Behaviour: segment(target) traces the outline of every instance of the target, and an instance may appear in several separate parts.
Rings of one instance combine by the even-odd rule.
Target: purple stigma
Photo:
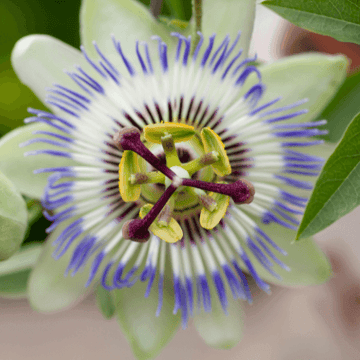
[[[236,204],[248,204],[252,202],[254,198],[255,191],[254,187],[251,183],[246,180],[239,180],[231,184],[223,184],[206,182],[198,180],[187,179],[183,179],[182,185],[187,186],[198,188],[204,190],[226,195],[231,197]]]

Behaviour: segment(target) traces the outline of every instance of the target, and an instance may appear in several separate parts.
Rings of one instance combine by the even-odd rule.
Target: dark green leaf
[[[26,296],[27,282],[31,271],[32,270],[28,269],[23,271],[6,275],[0,277],[0,297],[11,298],[21,298]]]
[[[96,290],[96,302],[99,309],[102,314],[106,319],[110,319],[114,316],[115,312],[115,306],[112,298],[109,291],[103,288],[103,286],[99,285]]]
[[[297,239],[308,237],[322,230],[352,210],[360,204],[360,113],[353,120],[347,129],[342,139],[332,155],[329,158],[324,167],[316,184],[308,204],[301,224],[298,231]]]
[[[270,0],[262,2],[263,5],[271,9],[284,18],[296,25],[305,29],[324,35],[330,36],[340,41],[360,44],[360,5],[358,0],[338,0],[334,1],[324,0]]]
[[[348,125],[354,117],[360,110],[360,72],[347,78],[342,86],[341,86],[336,95],[319,117],[319,119],[325,119],[328,121],[327,128],[329,130],[329,134],[323,137],[325,140],[333,142],[338,142]]]

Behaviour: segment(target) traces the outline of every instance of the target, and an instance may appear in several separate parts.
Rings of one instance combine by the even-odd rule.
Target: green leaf
[[[261,103],[265,103],[281,97],[281,100],[277,103],[279,107],[292,104],[302,99],[308,99],[307,103],[296,109],[304,108],[309,110],[307,114],[301,115],[301,121],[310,121],[315,119],[329,102],[335,94],[337,90],[346,78],[347,59],[342,56],[332,56],[312,53],[314,54],[303,54],[287,57],[268,65],[258,66],[262,76],[262,81],[266,87]],[[245,86],[250,86],[251,81],[249,81],[249,85],[245,84]],[[252,78],[255,84],[255,77]],[[298,121],[298,117],[293,120]]]
[[[342,139],[337,147],[326,163],[317,181],[314,189],[305,211],[303,219],[298,230],[297,239],[303,238],[317,233],[351,211],[360,204],[360,114],[358,114],[349,125]]]
[[[348,0],[338,0],[334,1],[324,0],[272,0],[262,2],[263,5],[274,11],[281,16],[296,25],[305,29],[324,35],[330,36],[340,41],[360,44],[360,5],[358,1]]]
[[[30,275],[30,270],[24,270],[19,272],[13,273],[0,277],[0,298],[25,298],[26,296],[27,283]]]
[[[158,317],[155,315],[157,307],[158,295],[157,291],[153,288],[147,299],[144,296],[147,284],[139,281],[132,287],[111,291],[115,302],[117,319],[128,340],[137,359],[142,360],[153,359],[167,344],[175,334],[180,324],[180,318],[179,314],[175,315],[172,314],[174,303],[173,291],[170,284],[165,283],[163,305],[160,315]]]
[[[360,110],[360,72],[359,72],[347,78],[343,84],[339,89],[336,95],[330,103],[324,110],[319,117],[319,119],[326,119],[328,122],[326,127],[329,131],[328,135],[323,136],[324,139],[331,142],[338,142],[341,138],[346,128],[354,117]]]
[[[0,251],[0,261],[8,259],[10,257],[19,249],[24,238],[27,226],[27,218],[28,216],[26,203],[14,185],[4,174],[0,172]]]
[[[209,314],[203,310],[194,316],[194,324],[200,336],[202,337],[206,344],[214,348],[221,349],[230,349],[239,343],[243,336],[244,330],[244,313],[240,299],[234,300],[229,290],[228,295],[228,315],[224,313],[217,296],[216,292],[212,287],[211,291],[212,299],[212,310]]]
[[[109,291],[103,288],[103,286],[99,285],[96,289],[95,293],[96,295],[96,302],[99,309],[102,314],[106,319],[110,319],[114,316],[115,312],[115,306],[113,300]]]
[[[0,139],[0,169],[14,184],[20,192],[32,198],[41,199],[49,174],[47,173],[37,174],[33,174],[33,171],[40,168],[69,166],[75,164],[75,162],[66,158],[50,156],[51,155],[34,155],[25,157],[24,153],[31,150],[51,148],[51,146],[44,144],[34,144],[21,148],[18,145],[34,137],[33,131],[44,130],[49,130],[49,126],[45,124],[37,124],[25,125],[10,132]]]

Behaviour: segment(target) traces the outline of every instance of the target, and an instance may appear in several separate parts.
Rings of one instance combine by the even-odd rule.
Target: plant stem
[[[192,0],[192,14],[195,18],[195,26],[193,36],[192,48],[192,52],[194,51],[200,39],[200,37],[197,33],[197,32],[201,32],[202,14],[202,0]]]
[[[150,11],[155,18],[156,18],[160,15],[162,6],[163,0],[151,0],[150,3]]]

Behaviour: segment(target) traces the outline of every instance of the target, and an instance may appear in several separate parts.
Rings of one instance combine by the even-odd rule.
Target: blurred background
[[[334,272],[334,278],[325,285],[310,288],[291,290],[272,286],[272,293],[270,297],[253,289],[255,301],[253,306],[245,305],[246,329],[243,341],[230,351],[213,350],[205,345],[192,326],[186,331],[181,330],[159,356],[159,360],[200,359],[293,360],[360,360],[360,258],[359,225],[360,208],[317,235],[317,241],[330,258]],[[34,312],[24,299],[2,299],[0,290],[0,360],[42,360],[79,359],[96,360],[100,358],[115,359],[133,359],[132,353],[115,320],[105,321],[96,308],[94,298],[90,297],[73,309],[56,315],[44,315]],[[79,16],[80,0],[0,0],[0,136],[23,123],[23,119],[27,116],[27,107],[44,108],[28,88],[20,83],[11,67],[10,58],[11,50],[18,39],[28,34],[38,33],[51,35],[79,48]],[[350,79],[358,79],[358,69],[360,65],[360,47],[353,44],[340,43],[330,38],[311,33],[293,26],[259,5],[251,49],[252,54],[257,53],[260,60],[269,61],[285,56],[306,51],[317,51],[335,54],[342,53],[351,58]],[[42,217],[29,231],[26,242],[44,241],[46,222]],[[182,20],[189,20],[191,13],[191,0],[187,0],[179,10]],[[169,16],[171,8],[165,0],[162,9],[162,16]],[[359,111],[360,97],[352,99],[353,111]],[[359,81],[354,81],[351,92],[358,85]],[[334,136],[341,137],[341,129]],[[141,1],[147,5],[150,1]]]

